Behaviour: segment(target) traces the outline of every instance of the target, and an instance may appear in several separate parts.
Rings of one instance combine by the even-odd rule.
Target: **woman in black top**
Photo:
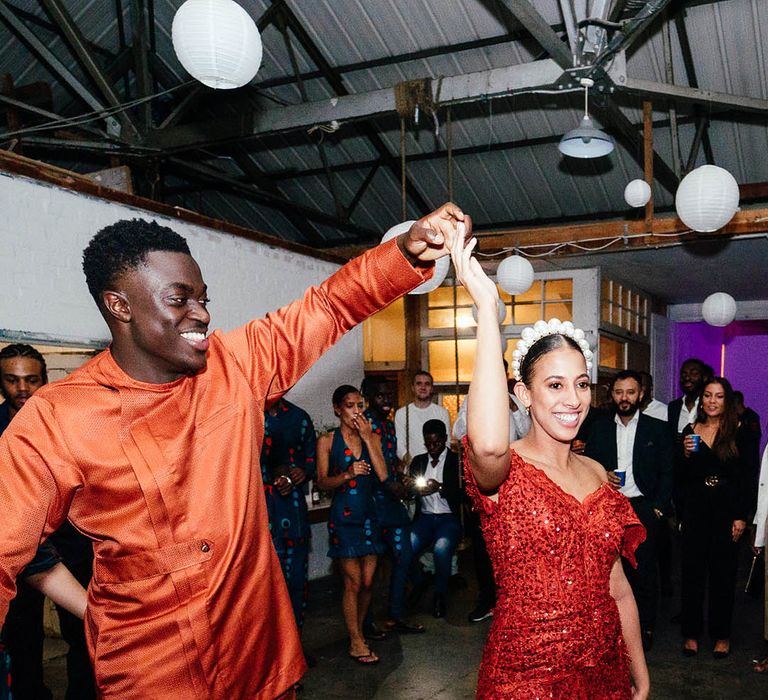
[[[725,378],[715,377],[706,383],[702,390],[695,422],[683,431],[685,508],[682,514],[682,631],[684,638],[683,654],[693,657],[698,651],[698,638],[703,628],[703,605],[707,580],[709,585],[708,630],[715,643],[713,654],[716,658],[724,658],[730,651],[730,637],[738,554],[738,542],[745,531],[749,508],[749,483],[747,466],[741,457],[737,443],[739,422],[732,387]]]

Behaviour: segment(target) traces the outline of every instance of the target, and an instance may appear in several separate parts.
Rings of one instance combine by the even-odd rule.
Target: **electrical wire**
[[[111,108],[88,112],[72,117],[68,117],[9,132],[0,133],[0,139],[13,138],[17,136],[69,126],[76,126],[103,119],[170,93],[196,82],[195,80],[191,80],[154,94],[123,103]]]
[[[651,237],[664,238],[681,237],[693,232],[692,228],[684,231],[669,233],[644,233],[630,234],[607,237],[599,237],[555,243],[544,243],[507,247],[491,253],[484,253],[480,252],[474,253],[479,257],[492,258],[512,253],[518,254],[530,258],[543,258],[553,255],[559,251],[569,247],[590,253],[600,252],[620,243],[626,243],[630,240]],[[540,248],[548,248],[545,252],[536,253],[531,251]],[[600,245],[594,246],[582,245],[586,243],[599,243]]]

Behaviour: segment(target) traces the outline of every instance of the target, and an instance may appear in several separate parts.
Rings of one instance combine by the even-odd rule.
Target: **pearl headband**
[[[521,336],[513,353],[512,369],[514,378],[518,381],[522,380],[520,368],[525,357],[532,346],[541,338],[551,335],[561,335],[571,338],[577,343],[585,358],[587,371],[591,371],[593,354],[585,337],[584,330],[575,327],[570,321],[562,322],[558,319],[554,318],[548,322],[540,320],[535,323],[533,327],[527,327],[523,329]]]

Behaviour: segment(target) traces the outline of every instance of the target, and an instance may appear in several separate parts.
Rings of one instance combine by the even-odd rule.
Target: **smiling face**
[[[708,418],[713,418],[718,419],[724,414],[725,410],[726,393],[723,385],[718,382],[711,382],[704,387],[701,400],[701,407]]]
[[[43,376],[43,369],[39,360],[28,357],[19,356],[0,360],[0,391],[8,404],[9,411],[11,418],[44,383]]]
[[[591,394],[589,377],[587,372],[585,359],[582,353],[568,346],[561,346],[538,358],[528,385],[519,382],[515,388],[515,393],[530,410],[533,425],[557,441],[571,443],[589,409]]]
[[[355,429],[353,421],[357,417],[362,416],[365,406],[362,395],[357,391],[346,393],[339,403],[334,405],[334,410],[342,425],[353,430]]]
[[[106,291],[103,296],[113,337],[112,352],[119,365],[134,379],[151,383],[166,383],[187,375],[198,373],[206,368],[208,343],[207,335],[210,316],[207,310],[207,290],[198,265],[192,257],[184,253],[161,251],[147,253],[144,263],[119,275],[115,282],[113,291]]]
[[[632,417],[638,409],[639,405],[643,398],[644,394],[638,382],[634,378],[616,379],[611,392],[612,398],[616,412],[619,416],[626,417]]]

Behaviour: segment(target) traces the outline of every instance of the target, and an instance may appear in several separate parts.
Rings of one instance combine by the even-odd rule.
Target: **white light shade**
[[[614,145],[612,138],[604,132],[596,128],[589,116],[585,114],[579,127],[568,132],[562,137],[558,147],[561,153],[567,156],[577,158],[595,158],[607,155],[613,151]]]
[[[645,206],[650,199],[651,195],[651,187],[647,182],[641,179],[636,179],[629,182],[625,188],[624,193],[624,198],[628,205],[632,207],[640,207]]]
[[[435,268],[432,278],[426,281],[408,293],[410,294],[424,294],[434,290],[442,284],[446,277],[450,268],[450,256],[446,255],[438,259],[435,263]],[[385,242],[408,231],[415,222],[415,219],[397,224],[389,229],[382,238],[381,243]]]
[[[737,308],[736,302],[732,296],[726,293],[720,292],[709,295],[704,301],[702,307],[702,316],[707,323],[713,326],[722,327],[726,326],[734,320]]]
[[[713,232],[725,226],[732,218],[739,206],[739,187],[734,177],[725,169],[712,165],[703,165],[689,173],[681,182],[676,193],[675,205],[678,216],[686,226],[698,232]]]
[[[497,281],[500,287],[506,292],[512,296],[522,294],[529,290],[534,281],[534,271],[530,262],[521,256],[513,255],[502,260],[497,269]]]
[[[230,89],[240,87],[251,81],[258,71],[262,57],[262,42],[256,25],[248,13],[238,4],[232,0],[188,0],[177,10],[172,23],[172,41],[175,52],[181,64],[193,77],[209,87],[220,89]]]
[[[498,320],[499,324],[502,324],[506,318],[507,308],[504,302],[501,299],[497,300],[498,304]],[[477,316],[478,312],[477,308],[474,303],[471,308],[472,317],[477,323]]]

